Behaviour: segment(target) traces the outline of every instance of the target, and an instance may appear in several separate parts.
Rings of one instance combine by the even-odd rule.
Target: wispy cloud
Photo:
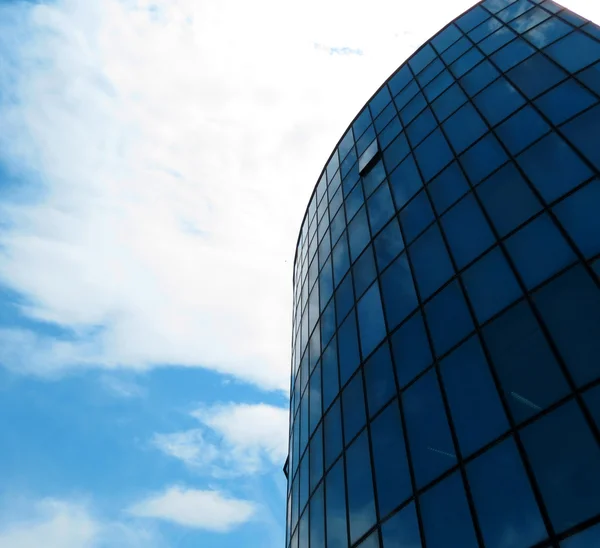
[[[283,465],[287,451],[288,414],[287,409],[264,404],[228,404],[199,409],[190,414],[201,423],[201,427],[179,432],[155,434],[152,441],[153,445],[166,454],[180,460],[192,468],[215,477],[229,477],[264,472]]]
[[[253,503],[249,501],[230,497],[220,492],[211,490],[204,491],[175,486],[167,489],[163,492],[151,495],[135,504],[127,510],[131,514],[140,517],[157,519],[171,522],[182,526],[218,532],[227,532],[251,519],[255,514],[257,509]]]

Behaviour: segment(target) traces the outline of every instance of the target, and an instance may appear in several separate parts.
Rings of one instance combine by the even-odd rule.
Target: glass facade
[[[290,439],[288,473],[287,546],[291,548],[542,547],[568,548],[600,546],[600,28],[549,0],[484,0],[456,19],[425,44],[385,82],[351,124],[330,157],[315,187],[302,226],[295,258]]]

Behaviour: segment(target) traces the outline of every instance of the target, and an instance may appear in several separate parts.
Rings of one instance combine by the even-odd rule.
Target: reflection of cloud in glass
[[[372,502],[357,509],[349,509],[349,514],[351,537],[352,542],[354,542],[374,525],[376,519],[374,506]]]
[[[340,512],[332,512],[328,509],[327,520],[327,546],[334,548],[346,548],[347,542],[346,520],[345,515]]]
[[[523,516],[523,526],[516,528],[513,524],[509,524],[496,539],[490,539],[486,538],[486,547],[491,548],[520,548],[524,546],[531,546],[548,535],[542,521],[536,516]]]

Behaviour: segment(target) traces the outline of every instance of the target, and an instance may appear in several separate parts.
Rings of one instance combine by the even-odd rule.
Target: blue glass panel
[[[320,486],[311,499],[310,504],[310,540],[311,546],[325,546],[325,524],[324,501],[323,486]]]
[[[469,194],[449,210],[442,218],[441,222],[453,257],[454,257],[457,268],[461,269],[495,243],[495,238],[482,212],[473,195]]]
[[[391,340],[397,376],[400,386],[403,387],[409,383],[432,363],[433,359],[421,313],[419,312],[413,316],[394,333]]]
[[[371,124],[371,118],[370,114],[369,109],[365,107],[361,112],[356,119],[353,124],[353,131],[355,140],[358,140],[364,132]]]
[[[381,181],[385,174],[381,160],[375,163],[375,158],[379,151],[378,142],[374,140],[363,155],[359,159],[359,171],[362,176],[363,174],[363,184],[366,195],[368,196],[376,186],[377,180]]]
[[[496,248],[480,259],[463,273],[463,279],[476,316],[480,324],[484,322],[520,297],[522,293],[517,281],[500,249]]]
[[[375,118],[379,115],[392,99],[388,88],[384,85],[377,93],[370,102],[369,105],[371,112],[372,117]]]
[[[488,548],[501,548],[523,546],[531,546],[545,539],[548,535],[514,440],[509,438],[467,465],[467,473],[485,544]],[[507,531],[510,531],[510,540],[507,540]]]
[[[376,529],[358,544],[356,548],[380,548],[379,531]]]
[[[400,112],[400,117],[405,127],[426,107],[426,102],[423,94],[419,92],[415,97],[411,99],[408,103]]]
[[[353,274],[356,294],[357,298],[361,296],[365,290],[375,278],[376,274],[375,261],[374,261],[372,248],[368,247],[355,264],[353,268]]]
[[[454,271],[439,229],[437,225],[433,225],[418,239],[413,243],[409,249],[416,281],[420,291],[421,299],[424,300],[443,285],[454,273]]]
[[[439,215],[442,213],[468,191],[469,187],[457,163],[453,162],[445,170],[429,183],[428,190],[434,207]]]
[[[332,255],[334,284],[337,287],[349,269],[350,263],[347,240],[344,234],[344,237],[340,239],[334,248]]]
[[[494,14],[505,8],[507,6],[511,4],[517,0],[483,0],[482,5],[489,11]]]
[[[348,445],[351,441],[366,424],[366,413],[364,399],[364,391],[362,377],[359,371],[352,379],[344,390],[342,396],[343,422],[345,444]]]
[[[596,64],[581,72],[577,76],[578,79],[585,84],[591,89],[600,95],[600,63],[596,63]]]
[[[600,545],[600,524],[597,524],[589,528],[580,533],[579,533],[560,542],[560,548],[588,548]]]
[[[531,289],[547,279],[576,260],[576,256],[549,217],[544,213],[506,240],[506,248],[527,288]]]
[[[423,92],[424,94],[430,102],[436,98],[445,90],[454,83],[454,79],[450,73],[446,69],[434,79],[424,88]]]
[[[496,51],[503,46],[515,38],[516,34],[510,29],[506,27],[503,27],[498,30],[479,43],[479,46],[485,54],[489,55]]]
[[[423,69],[436,57],[436,54],[432,47],[427,43],[421,48],[409,59],[408,63],[412,69],[415,74],[419,73]]]
[[[483,55],[475,48],[471,48],[468,52],[463,55],[457,60],[449,67],[451,71],[456,78],[459,78],[466,73],[471,69],[479,62],[483,59]]]
[[[505,235],[540,211],[542,206],[514,165],[509,163],[477,187],[476,191],[495,228],[501,237]]]
[[[489,18],[489,19],[475,28],[469,32],[469,37],[476,43],[482,40],[502,26],[502,23],[498,20],[494,18]]]
[[[308,523],[309,512],[307,508],[301,517],[299,525],[297,532],[298,534],[298,548],[308,548],[309,536],[309,521]]]
[[[319,265],[321,268],[324,264],[331,250],[331,242],[330,238],[324,237],[321,242],[318,249]]]
[[[484,354],[476,337],[472,337],[442,361],[440,367],[441,376],[445,389],[460,449],[463,457],[467,457],[508,430],[509,424],[505,414]]]
[[[508,157],[497,139],[492,134],[488,134],[460,157],[460,162],[473,185],[477,184],[505,162],[508,160]]]
[[[408,65],[404,65],[404,66],[400,68],[396,74],[389,80],[388,85],[393,95],[397,95],[408,83],[412,81],[412,74],[409,69]]]
[[[552,45],[547,47],[545,51],[550,57],[571,72],[575,72],[600,59],[600,43],[587,35],[580,32],[575,32],[563,38],[559,41]]]
[[[361,348],[363,356],[368,356],[386,335],[386,330],[378,284],[373,284],[357,304],[357,308],[360,336]]]
[[[358,170],[358,163],[354,162],[345,178],[342,180],[342,185],[344,196],[347,196],[354,187],[359,180],[360,176]],[[355,155],[352,152],[347,158]]]
[[[347,468],[353,472],[347,476],[349,521],[350,523],[350,542],[354,543],[373,526],[376,520],[375,506],[368,437],[365,430],[348,449],[346,453]]]
[[[310,407],[310,433],[313,433],[317,424],[321,418],[322,414],[321,404],[322,406],[321,385],[321,368],[320,363],[316,366],[314,373],[311,375],[309,383]]]
[[[537,188],[544,199],[548,202],[554,201],[592,175],[592,171],[583,163],[567,144],[556,133],[551,133],[518,157],[517,161],[527,176]]]
[[[397,399],[393,401],[371,424],[371,432],[373,447],[373,456],[380,515],[386,515],[391,511],[410,497],[412,493],[412,489],[401,420]]]
[[[397,209],[401,209],[422,187],[423,183],[411,154],[390,174],[389,179],[395,203]]]
[[[395,116],[397,112],[393,103],[390,103],[376,119],[375,118],[374,125],[377,133],[379,134]]]
[[[389,328],[393,329],[415,309],[418,303],[414,286],[405,252],[394,261],[386,271],[381,275],[381,283],[385,313]]]
[[[471,43],[469,41],[466,37],[463,37],[454,44],[444,52],[441,56],[445,63],[449,65],[457,59],[471,47]]]
[[[496,68],[488,61],[484,61],[460,79],[460,82],[467,93],[472,96],[484,88],[488,84],[495,80],[500,74]]]
[[[332,274],[331,259],[328,259],[324,267],[321,271],[319,278],[320,306],[321,309],[324,309],[326,305],[333,293],[333,279]]]
[[[404,237],[408,245],[428,226],[434,221],[434,214],[427,195],[425,191],[421,191],[400,213],[399,217],[404,233]]]
[[[343,442],[342,433],[342,425],[340,400],[338,399],[334,404],[326,415],[324,421],[324,445],[325,465],[328,469],[342,451]]]
[[[395,514],[383,524],[381,530],[383,545],[384,548],[400,548],[402,547],[417,548],[421,546],[421,540],[415,507],[414,503],[412,502],[399,512]]]
[[[323,473],[323,450],[322,429],[320,425],[315,434],[311,440],[309,449],[310,469],[310,491],[312,492],[322,477]]]
[[[507,311],[483,329],[483,334],[508,405],[513,416],[518,423],[535,415],[568,393],[569,388],[563,375],[527,302],[522,302]]]
[[[427,548],[446,548],[450,547],[473,548],[478,546],[460,474],[454,473],[425,493],[420,498],[421,512]]]
[[[321,328],[321,338],[323,346],[327,344],[331,339],[335,331],[336,326],[335,313],[335,307],[334,300],[332,299],[321,315],[321,320],[320,324]]]
[[[578,116],[578,117],[564,125],[562,128],[567,137],[599,171],[600,169],[600,152],[598,127],[600,127],[600,105],[598,105]]]
[[[527,105],[511,117],[496,128],[496,133],[500,139],[512,154],[516,155],[533,142],[550,130],[550,127],[536,111],[531,106]]]
[[[343,202],[343,192],[341,188],[338,189],[331,198],[329,206],[330,216],[333,220],[333,216],[337,213],[341,206]],[[334,241],[336,240],[331,240]]]
[[[387,125],[379,135],[379,142],[382,149],[386,148],[400,132],[402,129],[401,123],[398,117],[396,115],[391,122]]]
[[[389,220],[394,215],[395,210],[388,184],[384,182],[376,192],[368,200],[367,205],[371,230],[372,234],[376,234]]]
[[[359,171],[361,171],[366,163],[368,163],[368,158],[362,159],[362,166],[361,163],[361,156],[368,150],[373,143],[376,136],[374,128],[371,124],[364,133],[358,140],[356,144],[356,147],[359,158]]]
[[[348,229],[351,260],[355,261],[368,244],[371,238],[365,208],[363,207],[350,223]]]
[[[362,186],[361,184],[355,186],[351,193],[347,196],[345,206],[346,204],[346,213],[348,219],[352,219],[358,210],[360,209],[364,202],[364,196]]]
[[[447,136],[456,153],[460,154],[487,131],[486,126],[477,112],[471,104],[466,104],[447,120],[443,124]]]
[[[431,41],[436,50],[441,53],[460,38],[462,34],[453,24],[449,24],[446,28],[438,33]]]
[[[437,123],[430,109],[427,108],[407,127],[406,132],[412,146],[414,147],[426,137],[437,125]]]
[[[510,21],[531,9],[534,6],[527,0],[517,0],[517,2],[512,3],[510,6],[501,11],[497,13],[497,17],[506,23]]]
[[[419,91],[419,87],[416,81],[413,80],[394,98],[394,102],[398,110],[401,111],[411,100]]]
[[[583,254],[587,257],[591,257],[600,252],[600,216],[598,212],[600,208],[600,181],[596,179],[555,206],[554,210],[559,219]]]
[[[524,34],[524,36],[527,40],[540,49],[552,43],[573,30],[573,28],[554,16],[536,27]]]
[[[326,512],[327,534],[327,544],[328,548],[347,548],[348,544],[347,533],[346,508],[345,485],[343,462],[341,459],[328,474],[326,480]]]
[[[354,145],[354,139],[352,129],[351,127],[346,133],[342,139],[338,147],[339,157],[343,160],[353,147]]]
[[[434,348],[438,356],[442,355],[474,329],[472,320],[459,285],[455,280],[425,305],[425,314],[430,331]]]
[[[577,385],[581,385],[596,379],[600,372],[597,358],[600,352],[600,339],[597,335],[600,331],[600,293],[597,286],[581,266],[577,266],[542,288],[534,296],[534,302],[538,307],[547,326]]]
[[[519,33],[522,34],[547,19],[551,16],[548,12],[542,9],[535,7],[511,22],[510,26]]]
[[[337,316],[337,323],[338,327],[354,305],[354,296],[352,284],[352,277],[350,273],[340,284],[335,294],[335,301]]]
[[[339,378],[336,339],[325,349],[321,363],[322,375],[322,389],[323,409],[326,410],[339,392]]]
[[[489,17],[488,12],[483,9],[479,6],[475,6],[470,10],[466,13],[458,18],[455,22],[460,29],[465,33],[469,31],[478,25],[482,22]]]
[[[552,523],[559,533],[600,512],[600,448],[585,423],[582,413],[575,402],[571,401],[560,408],[523,429],[521,436],[523,442],[545,503]]]
[[[381,272],[404,248],[404,244],[397,219],[393,219],[376,238],[374,244],[376,258],[378,266]]]
[[[366,391],[369,415],[371,417],[379,411],[391,398],[396,392],[396,388],[389,346],[386,342],[369,358],[364,368]]]
[[[436,58],[433,62],[428,65],[416,78],[419,83],[422,87],[426,86],[430,81],[444,69],[444,65],[440,59]]]
[[[559,16],[566,21],[577,27],[582,26],[588,21],[576,14],[566,9],[560,12],[559,11]]]
[[[568,76],[565,72],[550,61],[540,53],[537,53],[519,65],[508,72],[507,75],[518,88],[529,98],[533,98],[542,93]]]
[[[358,337],[356,327],[355,313],[351,313],[340,327],[338,333],[339,364],[340,366],[340,382],[342,386],[347,382],[359,365],[360,359],[358,345]]]
[[[383,158],[388,174],[392,171],[409,152],[409,146],[404,133],[402,133],[383,151]]]
[[[498,66],[503,71],[507,71],[532,55],[536,50],[521,38],[516,39],[492,55],[491,58]]]
[[[467,97],[457,84],[454,84],[432,103],[432,107],[440,122],[444,120],[458,109],[462,105],[467,101]]]
[[[536,106],[550,119],[552,123],[558,125],[597,102],[597,98],[586,90],[573,79],[569,79],[552,90],[538,98],[535,102]]]
[[[501,78],[485,89],[474,98],[475,104],[488,122],[492,125],[494,125],[501,121],[516,110],[525,103],[524,99],[516,89],[510,85],[506,79]]]
[[[598,428],[600,428],[600,386],[596,386],[596,387],[586,391],[583,396],[586,404]]]
[[[419,488],[424,486],[457,463],[455,452],[435,370],[431,370],[403,392],[402,398],[405,420],[416,483]]]
[[[444,137],[440,130],[436,130],[419,145],[415,150],[415,156],[425,180],[428,181],[434,176],[448,163],[452,160],[453,154]]]

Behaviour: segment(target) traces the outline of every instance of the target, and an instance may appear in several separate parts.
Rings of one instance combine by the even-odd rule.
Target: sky
[[[209,547],[279,548],[284,545],[286,489],[282,468],[287,454],[289,364],[293,260],[298,231],[311,191],[327,158],[350,121],[375,90],[418,46],[474,2],[465,0],[369,0],[306,0],[301,3],[284,0],[0,0],[0,432],[0,548]],[[598,0],[571,0],[565,4],[587,17],[600,22]]]

